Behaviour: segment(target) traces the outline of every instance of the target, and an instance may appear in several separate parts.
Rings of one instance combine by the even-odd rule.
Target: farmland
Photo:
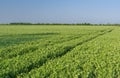
[[[81,26],[73,25],[75,26],[63,25],[53,25],[39,25],[26,25],[28,26],[22,25],[0,25],[0,78],[120,78],[120,27],[116,26]]]

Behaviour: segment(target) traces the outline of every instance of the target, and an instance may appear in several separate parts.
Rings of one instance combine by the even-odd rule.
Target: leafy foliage
[[[120,62],[119,58],[120,52],[119,54],[120,48],[120,37],[118,33],[120,33],[120,31],[119,27],[114,27],[104,26],[100,27],[94,26],[80,26],[82,27],[76,26],[54,26],[50,25],[52,26],[16,26],[0,26],[0,39],[1,39],[0,43],[6,43],[4,44],[0,44],[1,45],[0,52],[0,77],[3,78],[119,78],[120,76]],[[11,39],[13,43],[8,43],[11,42]],[[6,46],[5,44],[10,44]]]

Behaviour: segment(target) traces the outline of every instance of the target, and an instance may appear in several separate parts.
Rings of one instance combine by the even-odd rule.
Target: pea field
[[[118,26],[92,26],[62,25],[0,25],[0,78],[120,78],[120,27]]]

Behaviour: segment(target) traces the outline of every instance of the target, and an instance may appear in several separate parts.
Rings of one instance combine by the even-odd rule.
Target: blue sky
[[[24,22],[41,23],[80,23],[84,22],[95,23],[120,23],[120,0],[0,0],[0,23],[20,22]]]

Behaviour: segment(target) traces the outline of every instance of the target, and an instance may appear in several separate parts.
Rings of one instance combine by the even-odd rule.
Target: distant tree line
[[[15,22],[17,23],[13,23],[5,24],[6,25],[84,25],[89,26],[87,25],[92,26],[120,26],[120,24],[97,24],[85,23],[75,23],[71,24],[65,23],[19,23]]]
[[[11,25],[93,25],[89,23],[81,23],[73,24],[61,23],[8,23]]]

